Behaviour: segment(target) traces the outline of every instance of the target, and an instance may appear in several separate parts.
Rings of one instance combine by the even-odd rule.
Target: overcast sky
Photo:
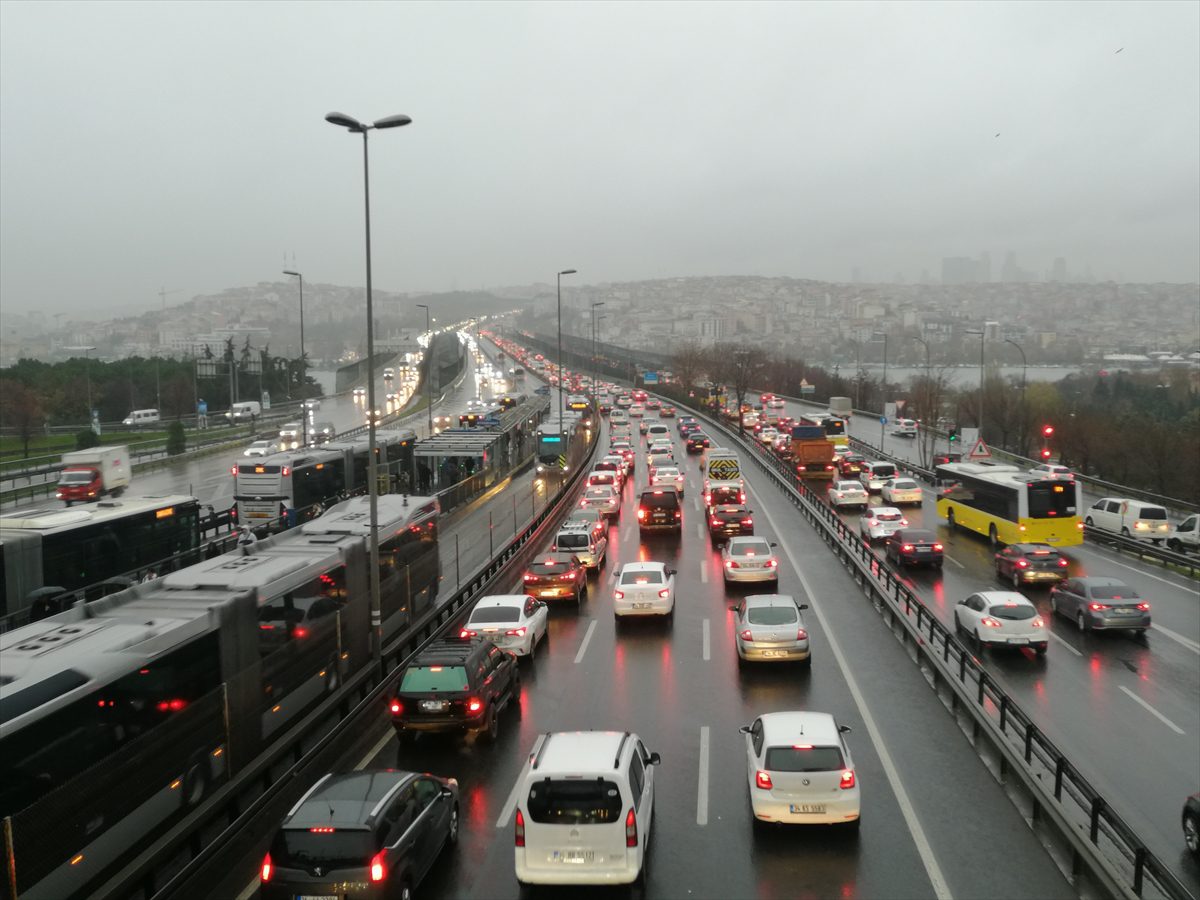
[[[552,280],[556,268],[575,267],[584,283],[689,275],[782,275],[846,281],[855,265],[869,281],[940,273],[940,258],[988,250],[997,272],[1007,250],[1039,275],[1062,255],[1070,270],[1132,281],[1200,281],[1200,4],[1194,3],[505,3],[30,3],[0,2],[0,303],[5,308],[76,312],[157,305],[160,286],[177,291],[169,301],[278,277],[285,251],[309,280],[360,286],[364,280],[361,139],[322,121],[334,109],[368,120],[405,112],[413,125],[370,135],[375,285],[393,291],[462,289]]]

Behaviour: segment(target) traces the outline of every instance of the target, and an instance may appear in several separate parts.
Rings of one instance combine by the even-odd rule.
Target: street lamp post
[[[563,395],[562,337],[561,304],[561,276],[566,275],[576,274],[578,270],[572,269],[558,271],[556,276],[557,292],[557,353],[558,401],[558,427],[560,434],[563,429],[564,404]]]
[[[596,392],[597,370],[596,349],[596,325],[597,321],[596,312],[597,308],[605,305],[604,301],[596,301],[591,303],[592,335],[591,360],[592,366],[592,394],[593,402],[596,402],[597,393]]]
[[[979,401],[978,418],[977,422],[978,428],[978,441],[983,439],[984,388],[985,376],[985,331],[966,330],[964,334],[973,336],[977,334],[980,338],[980,378]]]
[[[1026,382],[1027,364],[1026,355],[1020,344],[1013,340],[1005,338],[1004,342],[1012,345],[1017,348],[1021,355],[1022,361],[1021,402],[1021,450],[1023,454],[1026,448],[1027,416]]]
[[[307,433],[308,411],[304,404],[303,389],[306,382],[306,367],[303,296],[303,278],[302,273],[292,270],[284,270],[283,274],[299,278],[299,314],[300,336],[300,381],[302,400],[302,428],[303,444],[307,446]],[[290,391],[290,371],[289,373],[289,393]]]
[[[427,398],[428,433],[429,438],[433,436],[432,395],[432,368],[433,364],[432,343],[433,338],[431,328],[430,307],[426,304],[417,304],[416,306],[425,310],[427,322],[427,332],[429,340],[426,350],[426,376]]]
[[[374,360],[374,333],[372,287],[368,147],[368,132],[373,129],[384,129],[404,126],[412,123],[408,115],[393,115],[368,124],[342,113],[332,112],[326,115],[325,120],[352,133],[361,133],[363,140],[365,238],[367,338],[368,374],[368,478],[370,549],[369,579],[371,619],[371,646],[373,659],[380,660],[382,648],[382,628],[380,590],[378,517],[378,491],[377,474]]]
[[[885,431],[887,383],[887,349],[888,337],[886,332],[876,333],[872,338],[872,343],[882,342],[883,346],[883,372],[881,388],[881,405],[882,407],[880,417],[881,433],[880,448],[883,448],[885,436]]]
[[[926,403],[930,402],[933,393],[932,389],[930,371],[930,348],[928,342],[924,339],[918,336],[912,336],[914,340],[918,341],[923,345],[925,352],[925,393]],[[925,448],[929,446],[929,441],[921,441],[922,451],[922,462],[924,463]],[[931,430],[927,427],[926,432],[933,435],[933,443],[935,449],[936,447],[936,433]],[[925,414],[927,417],[933,414],[931,402],[929,407],[925,407]],[[933,426],[937,425],[935,420]]]

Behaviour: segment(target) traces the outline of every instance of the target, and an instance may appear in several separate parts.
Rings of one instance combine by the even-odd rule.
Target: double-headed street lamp
[[[882,343],[883,347],[883,374],[881,388],[881,404],[883,408],[880,415],[881,435],[880,448],[883,449],[886,412],[887,378],[887,352],[888,336],[886,332],[877,332],[872,336],[871,343]]]
[[[373,323],[369,182],[368,134],[370,130],[400,127],[412,123],[408,115],[393,115],[368,124],[342,113],[332,112],[326,115],[325,120],[352,133],[361,133],[363,140],[365,234],[367,337],[368,373],[367,381],[368,399],[368,477],[370,548],[370,563],[369,574],[372,647],[373,658],[380,659],[382,647],[382,627],[380,593],[378,518],[377,448],[376,434]]]
[[[300,380],[301,392],[303,396],[303,389],[306,382],[305,369],[306,371],[304,325],[303,288],[303,277],[300,272],[291,270],[284,270],[282,274],[297,277],[299,281],[299,313],[300,335]],[[302,426],[303,444],[307,447],[307,427],[308,411],[302,395]],[[290,369],[288,376],[290,386]]]
[[[592,346],[591,351],[592,373],[592,394],[593,402],[596,402],[597,361],[596,360],[596,325],[597,321],[596,310],[605,305],[604,301],[596,301],[591,303]]]
[[[1021,402],[1021,452],[1024,453],[1026,449],[1027,415],[1026,382],[1027,364],[1026,355],[1020,344],[1013,340],[1005,338],[1004,342],[1012,345],[1017,348],[1021,355],[1022,361]]]
[[[562,332],[561,309],[561,276],[576,274],[578,270],[572,269],[558,271],[556,276],[557,292],[557,343],[558,411],[558,428],[561,435],[563,428],[564,407],[563,392],[564,382],[562,360]]]
[[[433,338],[431,328],[430,307],[426,304],[416,304],[417,308],[425,309],[427,324],[427,332],[429,340],[426,349],[426,376],[428,419],[428,436],[433,437],[432,394],[432,368],[433,364],[432,345]]]
[[[978,418],[977,422],[978,430],[978,441],[983,439],[984,388],[985,378],[985,342],[986,330],[965,330],[963,334],[973,336],[978,335],[980,338],[980,378],[979,401]]]

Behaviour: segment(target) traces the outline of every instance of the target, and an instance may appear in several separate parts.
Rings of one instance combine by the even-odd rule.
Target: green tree
[[[7,428],[11,428],[22,442],[23,457],[27,458],[29,454],[29,444],[33,436],[39,433],[44,425],[44,416],[40,399],[36,393],[21,382],[5,379],[0,386],[0,424]]]
[[[179,419],[171,422],[168,427],[167,434],[166,451],[169,456],[174,456],[182,454],[186,449],[186,436],[183,424]]]
[[[89,428],[78,431],[75,436],[75,450],[86,450],[98,446],[101,442],[99,437]]]

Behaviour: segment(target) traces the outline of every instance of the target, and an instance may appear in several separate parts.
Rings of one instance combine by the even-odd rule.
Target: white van
[[[1099,499],[1085,514],[1085,523],[1088,527],[1119,534],[1126,537],[1160,543],[1169,536],[1171,529],[1166,509],[1160,505],[1129,498],[1110,498]]]
[[[138,426],[155,425],[160,423],[160,415],[158,409],[144,409],[140,410],[134,410],[124,419],[122,424],[129,426]]]
[[[652,443],[659,440],[671,441],[671,436],[668,427],[660,422],[655,422],[647,426],[646,431],[646,438],[648,443]]]
[[[518,782],[515,818],[515,873],[520,885],[540,884],[571,885],[630,884],[641,880],[650,835],[654,797],[654,769],[661,761],[657,753],[649,753],[636,733],[611,731],[550,732],[539,737]]]
[[[252,401],[246,401],[233,404],[232,409],[225,414],[227,419],[232,423],[249,422],[253,419],[261,416],[262,409],[260,403]]]

